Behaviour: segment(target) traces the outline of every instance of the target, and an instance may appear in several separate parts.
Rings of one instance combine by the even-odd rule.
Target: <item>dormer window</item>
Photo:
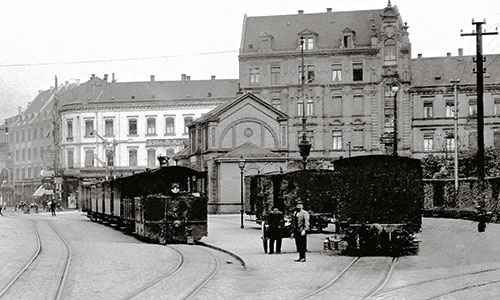
[[[353,38],[354,40],[355,31],[349,28],[345,28],[342,32],[342,37],[341,48],[352,48],[354,47]]]
[[[299,40],[298,38],[299,51],[300,49],[301,41],[303,38],[303,43],[304,50],[312,50],[317,49],[317,44],[316,46],[318,34],[315,32],[308,29],[305,29],[298,33]]]
[[[266,52],[272,50],[272,44],[273,36],[266,32],[262,32],[260,35],[260,51]]]
[[[384,44],[384,64],[387,65],[395,65],[396,63],[396,43],[394,39],[387,39]]]
[[[306,37],[305,40],[305,46],[304,50],[313,50],[314,48],[314,38],[312,37]]]

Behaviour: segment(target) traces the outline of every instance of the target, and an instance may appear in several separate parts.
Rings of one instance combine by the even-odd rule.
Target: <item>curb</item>
[[[221,248],[217,246],[213,245],[198,241],[196,241],[195,244],[210,248],[227,254],[233,257],[239,261],[240,261],[245,270],[248,270],[248,264],[242,257],[235,253],[231,251]]]

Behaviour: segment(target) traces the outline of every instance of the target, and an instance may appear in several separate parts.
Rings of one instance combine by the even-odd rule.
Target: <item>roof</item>
[[[190,100],[195,101],[212,99],[231,98],[235,96],[239,88],[239,80],[233,79],[214,80],[196,80],[174,81],[125,82],[118,82],[106,83],[101,87],[94,87],[87,93],[83,93],[77,97],[66,97],[65,104],[78,103],[115,103],[146,101],[158,102],[161,101]]]
[[[221,158],[235,158],[246,157],[244,158],[256,157],[260,158],[265,157],[280,157],[280,155],[278,155],[268,150],[262,148],[250,142],[247,142],[237,147],[233,150],[220,157]]]
[[[306,30],[318,37],[316,45],[319,49],[330,49],[340,47],[343,34],[343,31],[347,28],[355,32],[354,39],[355,46],[367,46],[371,45],[371,35],[372,21],[378,30],[381,26],[383,9],[378,9],[374,10],[368,10],[318,13],[271,16],[245,17],[242,40],[240,52],[243,54],[248,53],[256,53],[259,49],[261,36],[269,35],[273,37],[272,46],[272,50],[296,50],[298,38],[300,33]],[[252,43],[252,50],[248,47]]]
[[[244,101],[245,99],[250,98],[269,109],[275,113],[280,117],[284,118],[288,118],[288,115],[277,109],[271,105],[250,92],[248,92],[231,101],[226,102],[219,105],[209,112],[205,114],[193,122],[189,125],[192,126],[196,124],[200,124],[212,119],[216,118],[226,111],[240,102]]]
[[[450,85],[451,80],[460,79],[460,85],[471,84],[476,85],[476,74],[472,73],[476,65],[473,61],[474,56],[448,56],[444,57],[418,58],[412,60],[412,87],[443,85]],[[484,84],[495,83],[500,83],[500,53],[493,55],[485,55],[486,59],[484,65],[486,68],[486,73],[484,79]]]

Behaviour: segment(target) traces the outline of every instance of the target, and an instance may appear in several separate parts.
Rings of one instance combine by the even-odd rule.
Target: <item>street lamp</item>
[[[399,89],[399,85],[397,81],[397,80],[392,83],[391,90],[394,96],[393,95],[394,105],[394,118],[393,127],[394,125],[393,134],[393,156],[398,156],[398,127],[398,120],[397,122],[398,117],[397,102],[397,97]]]
[[[240,226],[243,230],[244,226],[244,221],[243,217],[244,209],[243,188],[243,174],[246,162],[242,155],[238,161],[238,166],[240,169],[240,189],[241,195],[240,193],[241,209],[240,211],[241,215],[241,226]]]
[[[301,59],[301,67],[302,71],[301,76],[301,82],[302,104],[302,138],[298,145],[299,151],[302,158],[303,169],[306,169],[307,159],[310,153],[311,145],[307,139],[306,132],[306,116],[305,91],[304,87],[305,81],[305,77],[304,54],[304,37],[300,37]]]

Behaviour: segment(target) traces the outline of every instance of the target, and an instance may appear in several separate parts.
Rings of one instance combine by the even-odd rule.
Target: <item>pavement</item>
[[[223,251],[239,259],[247,269],[253,269],[262,264],[262,259],[263,255],[287,257],[291,262],[299,257],[296,251],[295,240],[288,238],[283,238],[282,245],[281,254],[265,254],[263,246],[261,226],[256,223],[255,219],[245,215],[244,220],[244,228],[241,228],[241,219],[239,214],[231,214],[227,215],[208,215],[208,236],[201,239],[201,243],[212,248]],[[307,240],[308,250],[308,256],[313,257],[317,257],[320,255],[333,255],[332,251],[323,251],[323,244],[325,237],[333,235],[332,231],[327,228],[323,233],[310,233]],[[280,263],[283,258],[279,258]]]

